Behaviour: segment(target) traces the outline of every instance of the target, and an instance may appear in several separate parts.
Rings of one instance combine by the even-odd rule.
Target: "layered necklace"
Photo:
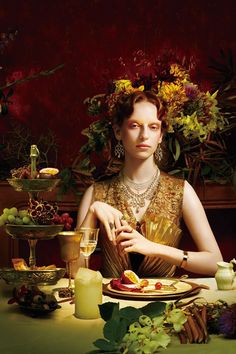
[[[135,211],[135,213],[139,213],[140,208],[144,207],[145,205],[146,200],[151,200],[152,197],[159,183],[160,175],[160,171],[158,167],[157,168],[154,174],[149,180],[142,183],[137,183],[133,181],[121,171],[119,175],[120,183],[120,188],[122,193],[127,196],[128,199],[131,207],[133,207]]]

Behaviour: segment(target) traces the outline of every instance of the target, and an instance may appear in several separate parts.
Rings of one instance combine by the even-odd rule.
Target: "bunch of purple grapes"
[[[52,221],[54,224],[64,224],[64,230],[69,231],[71,230],[72,226],[73,220],[70,216],[69,213],[64,213],[61,215],[60,215],[56,213],[53,218]]]

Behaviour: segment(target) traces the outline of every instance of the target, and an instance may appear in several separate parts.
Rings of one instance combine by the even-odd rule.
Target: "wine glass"
[[[80,253],[80,243],[81,235],[78,231],[74,230],[76,231],[63,231],[58,233],[58,237],[60,246],[61,259],[66,263],[66,270],[68,277],[68,285],[66,289],[68,289],[68,294],[73,294],[72,285],[72,273],[71,275],[72,262],[73,262],[79,259]]]
[[[80,239],[80,251],[84,256],[85,264],[85,268],[89,268],[88,263],[89,256],[95,251],[98,239],[99,228],[92,228],[86,227],[82,227],[77,229]]]

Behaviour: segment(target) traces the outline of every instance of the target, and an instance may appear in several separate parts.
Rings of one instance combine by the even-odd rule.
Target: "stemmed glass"
[[[66,263],[66,270],[68,277],[68,286],[67,288],[69,293],[73,294],[72,285],[72,279],[71,281],[72,275],[72,262],[73,262],[79,259],[80,253],[80,243],[81,235],[78,231],[74,230],[76,231],[63,231],[58,233],[58,237],[60,246],[61,259]]]
[[[92,228],[86,227],[83,227],[76,229],[79,235],[81,241],[80,242],[80,251],[84,256],[85,264],[85,268],[86,268],[90,267],[88,265],[89,256],[95,251],[98,239],[99,228]]]

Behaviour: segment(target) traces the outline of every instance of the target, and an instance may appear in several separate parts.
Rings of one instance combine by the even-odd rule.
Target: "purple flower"
[[[196,86],[196,85],[189,83],[184,85],[186,96],[191,100],[195,100],[197,98],[198,94],[198,90]]]
[[[218,326],[219,324],[219,332],[223,334],[227,337],[232,338],[236,338],[236,304],[232,304],[232,305],[225,309],[222,313],[219,319]]]

